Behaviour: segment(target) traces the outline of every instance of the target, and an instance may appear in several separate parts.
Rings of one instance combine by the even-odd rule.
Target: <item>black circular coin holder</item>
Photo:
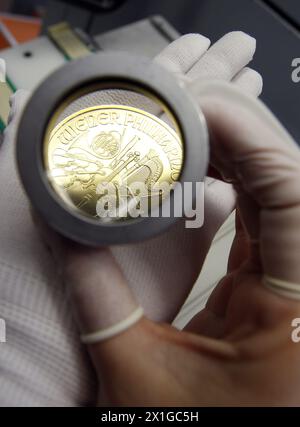
[[[151,238],[163,232],[178,220],[171,208],[171,217],[141,217],[125,221],[103,222],[94,220],[69,209],[54,190],[48,180],[44,165],[43,152],[45,137],[50,121],[59,109],[78,94],[86,94],[99,89],[108,89],[129,88],[148,95],[160,101],[172,115],[177,123],[184,148],[184,154],[182,170],[178,180],[180,183],[191,182],[195,188],[195,182],[202,182],[206,174],[208,162],[208,135],[204,117],[191,96],[176,77],[149,59],[125,53],[97,53],[68,64],[51,75],[35,90],[25,109],[20,122],[17,138],[17,164],[21,180],[33,207],[47,224],[62,235],[74,241],[91,246],[98,246],[136,242]],[[170,191],[170,203],[172,208],[174,192]],[[189,206],[194,206],[195,190]]]

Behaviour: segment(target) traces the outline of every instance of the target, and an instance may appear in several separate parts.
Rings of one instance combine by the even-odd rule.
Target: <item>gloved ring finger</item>
[[[256,48],[256,40],[252,37],[240,31],[236,31],[227,34],[214,44],[208,51],[191,69],[187,75],[190,80],[199,79],[222,80],[229,81],[251,61],[254,55]]]
[[[244,92],[254,96],[257,97],[261,94],[263,86],[263,80],[261,75],[256,71],[248,67],[246,67],[243,69],[233,78],[232,83],[233,83],[237,86]]]

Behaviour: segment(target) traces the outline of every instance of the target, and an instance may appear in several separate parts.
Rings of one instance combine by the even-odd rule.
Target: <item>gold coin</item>
[[[142,182],[150,195],[161,183],[166,183],[172,186],[179,178],[183,163],[183,145],[180,137],[170,126],[155,116],[142,110],[126,106],[114,105],[104,105],[81,110],[63,120],[52,131],[49,139],[44,142],[44,164],[48,178],[53,189],[69,207],[84,215],[99,220],[99,216],[97,212],[97,203],[104,194],[99,193],[99,184],[111,183],[118,194],[118,189],[125,185],[128,191],[128,198],[134,194],[131,190],[136,182]],[[165,196],[160,193],[160,202]]]

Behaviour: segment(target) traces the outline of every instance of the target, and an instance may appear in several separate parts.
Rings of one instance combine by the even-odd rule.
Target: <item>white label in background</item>
[[[1,319],[0,320],[0,343],[5,343],[6,341],[6,324],[5,320]]]
[[[6,80],[6,63],[4,59],[0,58],[0,83],[4,83]]]

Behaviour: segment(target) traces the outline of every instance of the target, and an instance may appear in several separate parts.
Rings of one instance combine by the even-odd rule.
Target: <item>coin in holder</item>
[[[178,209],[178,204],[187,203],[192,207],[196,197],[195,192],[188,197],[184,196],[184,184],[202,182],[206,174],[208,159],[208,136],[203,114],[185,88],[173,75],[148,59],[121,53],[98,53],[71,63],[57,71],[43,82],[30,99],[22,116],[17,139],[17,160],[20,176],[29,199],[40,216],[56,231],[77,242],[93,246],[127,243],[145,240],[163,232],[183,215],[183,210]]]

